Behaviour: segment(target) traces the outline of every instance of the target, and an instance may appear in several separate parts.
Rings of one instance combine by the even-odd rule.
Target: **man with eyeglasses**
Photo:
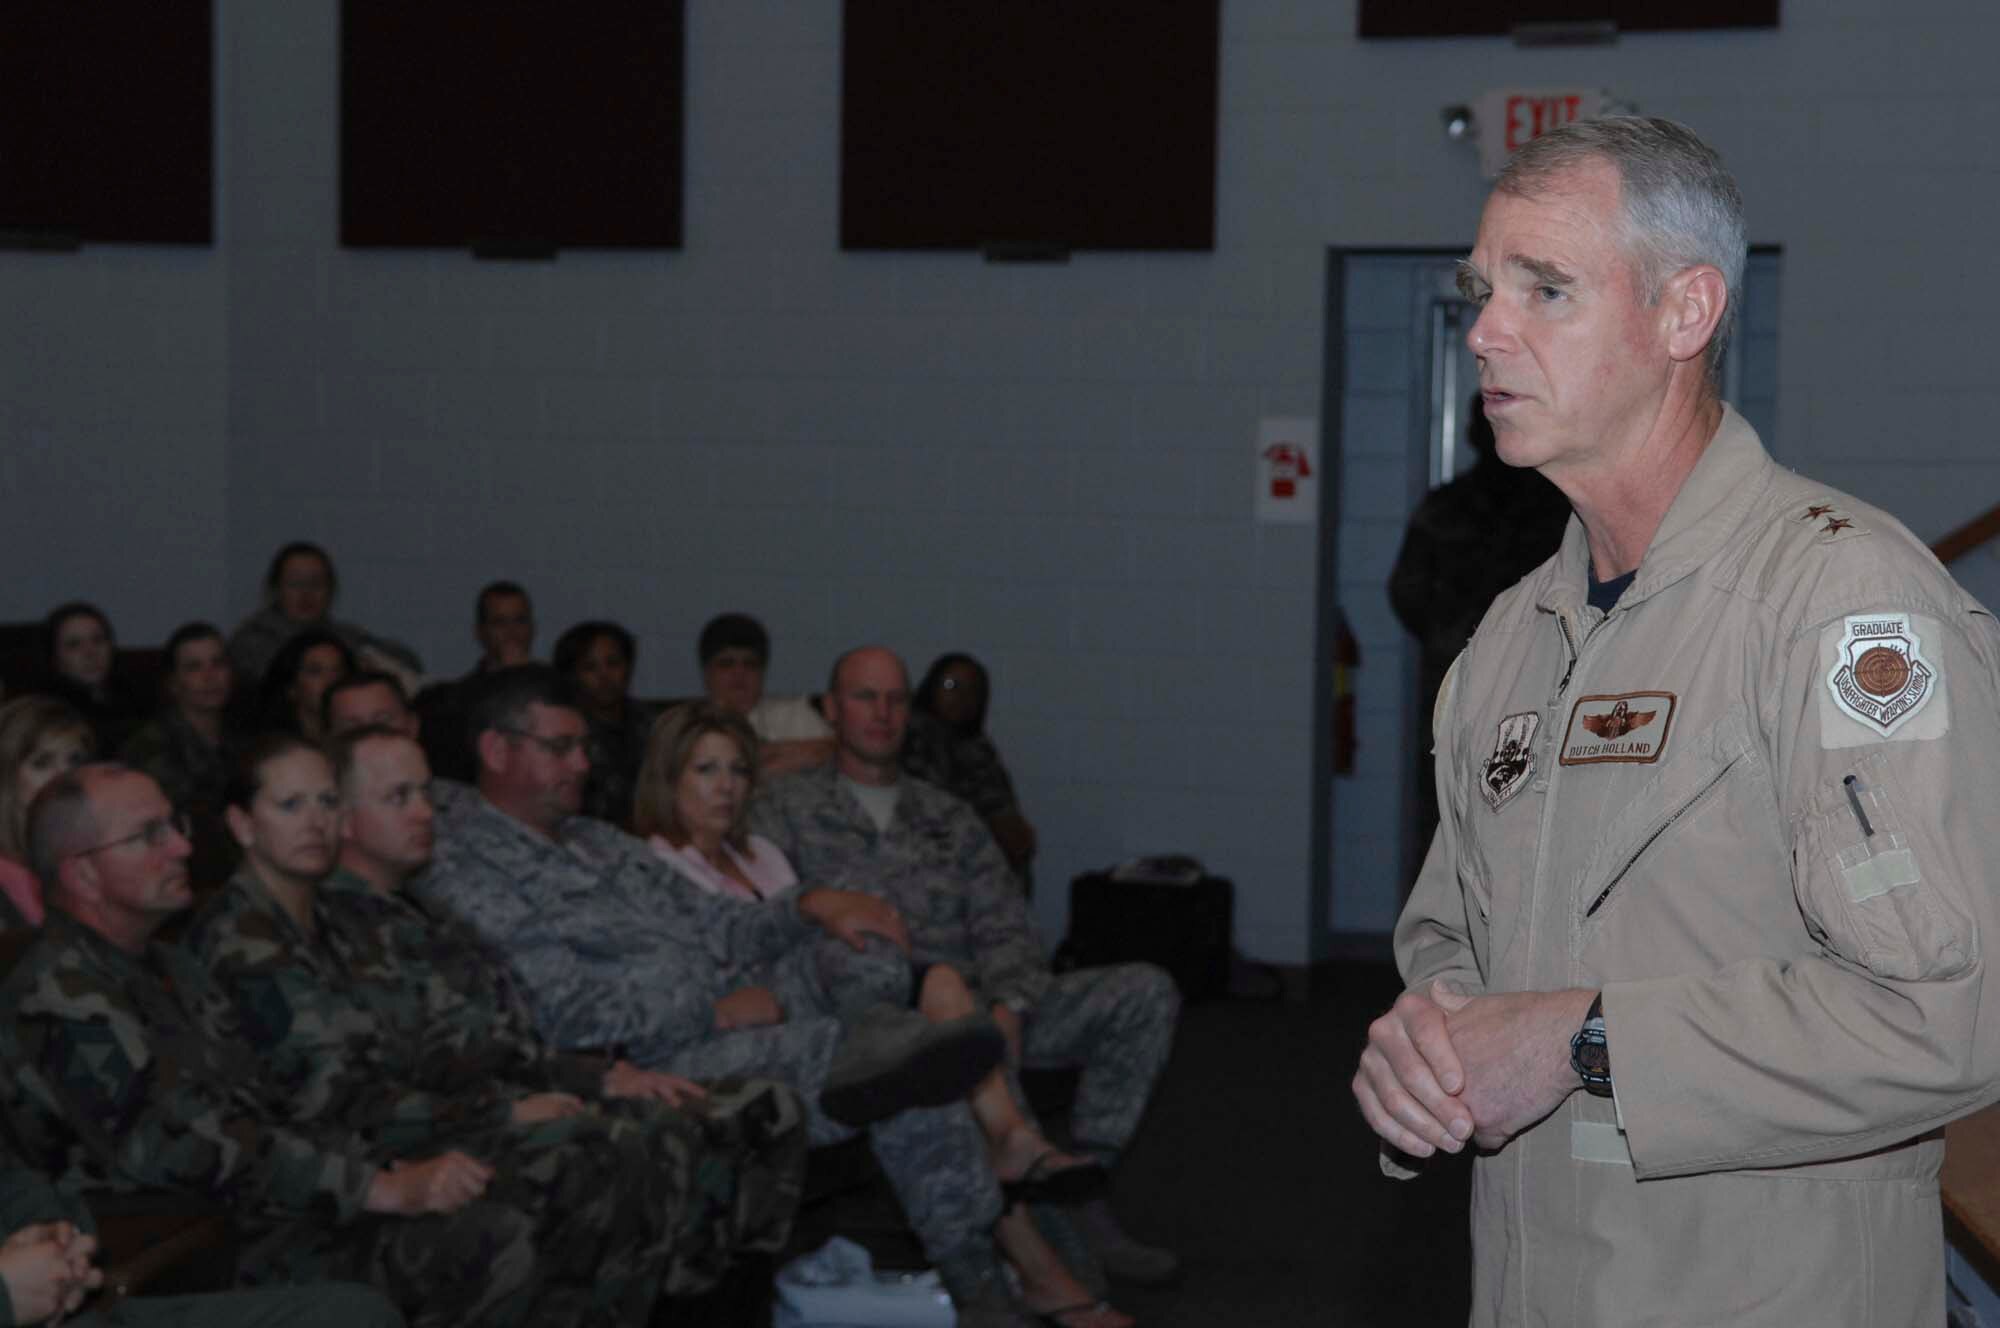
[[[981,1134],[962,1097],[998,1062],[1005,1044],[987,1016],[934,1025],[907,1007],[912,987],[901,920],[881,902],[842,890],[807,890],[777,904],[754,904],[707,893],[666,866],[639,840],[577,813],[589,764],[584,746],[589,728],[564,679],[544,666],[526,666],[486,678],[471,712],[481,798],[440,817],[433,865],[409,884],[420,900],[465,922],[508,961],[544,1037],[561,1048],[621,1048],[635,1063],[703,1080],[738,1074],[767,1075],[792,1084],[806,1097],[812,1142],[831,1143],[863,1127],[928,1254],[941,1268],[967,1325],[1016,1325],[1011,1306],[984,1294],[999,1282],[990,1230],[1002,1207]]]
[[[99,763],[61,776],[39,794],[30,817],[30,856],[53,905],[44,928],[0,987],[0,1110],[27,1163],[53,1177],[62,1193],[123,1193],[152,1187],[188,1191],[225,1202],[240,1238],[238,1269],[247,1282],[284,1282],[342,1277],[373,1282],[409,1313],[411,1324],[518,1323],[539,1280],[531,1217],[510,1205],[482,1197],[445,1158],[378,1168],[346,1133],[312,1133],[284,1125],[287,1113],[244,1043],[232,1004],[187,952],[154,941],[161,926],[190,902],[186,862],[191,848],[169,803],[151,778],[121,766]]]

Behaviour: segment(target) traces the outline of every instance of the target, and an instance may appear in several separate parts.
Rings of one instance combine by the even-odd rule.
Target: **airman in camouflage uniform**
[[[201,1324],[213,1328],[400,1328],[404,1320],[377,1290],[352,1283],[320,1283],[305,1286],[125,1300],[111,1313],[103,1309],[105,1302],[88,1303],[80,1314],[61,1318],[74,1328],[106,1328],[113,1323],[148,1328]],[[72,1194],[60,1194],[42,1174],[26,1166],[7,1149],[0,1149],[0,1239],[13,1240],[31,1226],[66,1222],[79,1233],[94,1234],[95,1228],[89,1209]],[[29,1317],[29,1306],[14,1299],[11,1277],[8,1285],[0,1287],[0,1327],[53,1320],[53,1315]]]
[[[504,955],[530,999],[539,1027],[559,1047],[620,1047],[634,1062],[701,1080],[757,1073],[777,1077],[805,1095],[812,1143],[833,1143],[855,1132],[827,1116],[817,1102],[836,1049],[846,1032],[842,1017],[820,1011],[840,1003],[821,979],[821,966],[799,960],[832,958],[793,905],[768,906],[711,897],[661,864],[641,842],[587,816],[563,823],[564,843],[548,842],[482,799],[441,819],[437,859],[410,887],[420,900],[453,913]],[[868,1127],[874,1150],[928,1251],[937,1258],[986,1231],[1000,1213],[1000,1197],[977,1126],[964,1104],[904,1111]],[[732,990],[762,984],[777,992],[788,1017],[773,1026],[718,1031],[713,1002]],[[908,998],[907,969],[895,994]]]
[[[1131,1140],[1171,1048],[1180,999],[1170,976],[1152,964],[1124,964],[1053,974],[1018,882],[978,813],[960,799],[902,773],[899,764],[909,710],[907,673],[894,653],[868,647],[841,657],[826,698],[838,745],[834,763],[762,783],[751,805],[749,828],[774,843],[808,885],[864,891],[892,903],[908,924],[914,964],[951,964],[984,1004],[1010,1013],[1017,1022],[1020,1057],[1028,1066],[1079,1066],[1081,1074],[1071,1121],[1078,1149],[1110,1166]],[[1165,1251],[1158,1258],[1104,1259],[1138,1281],[1159,1280],[1174,1273]],[[1110,1212],[1099,1203],[1079,1212],[1084,1222],[1112,1235]]]
[[[512,711],[473,713],[482,760],[481,797],[440,814],[436,858],[408,887],[420,901],[465,923],[508,963],[544,1037],[560,1047],[618,1047],[639,1064],[701,1079],[757,1072],[779,1078],[804,1095],[814,1144],[851,1137],[855,1130],[828,1113],[821,1099],[839,1049],[900,1019],[923,1022],[903,1007],[910,996],[910,972],[900,955],[874,941],[860,953],[820,941],[816,922],[848,940],[860,940],[860,929],[833,915],[831,892],[756,904],[709,895],[659,861],[643,842],[598,821],[575,815],[584,768],[582,717],[554,682],[529,679],[536,698]],[[972,1249],[993,1265],[989,1230],[1002,1208],[978,1126],[962,1100],[946,1105],[902,1110],[866,1125],[874,1151],[930,1257],[942,1265]],[[762,986],[778,993],[783,1022],[757,1027],[723,1028],[716,1002],[745,988]],[[495,760],[547,769],[521,787],[551,828],[546,833],[492,800],[521,794]],[[988,1058],[964,1079],[960,1094],[992,1066]],[[840,905],[881,906],[846,895]]]
[[[292,1128],[288,1109],[246,1045],[230,998],[185,951],[152,942],[161,925],[190,902],[185,864],[189,849],[159,788],[146,776],[115,766],[87,766],[52,783],[37,802],[30,848],[57,907],[0,990],[0,1106],[27,1161],[71,1191],[188,1190],[220,1200],[230,1208],[240,1236],[239,1275],[252,1283],[346,1278],[374,1282],[419,1325],[546,1323],[543,1306],[577,1295],[538,1268],[538,1219],[497,1184],[490,1189],[453,1156],[384,1170],[355,1135],[332,1130]]]
[[[307,936],[254,879],[240,873],[201,916],[188,940],[236,1000],[248,1035],[301,1123],[320,1122],[353,1130],[378,1162],[455,1147],[499,1169],[496,1182],[542,1223],[537,1249],[544,1269],[553,1272],[567,1256],[574,1286],[588,1290],[578,1322],[598,1322],[625,1305],[643,1311],[658,1290],[689,1294],[714,1285],[738,1247],[774,1250],[788,1234],[804,1152],[803,1123],[789,1093],[775,1084],[735,1085],[718,1092],[712,1111],[682,1113],[662,1106],[612,1102],[535,1124],[514,1124],[514,1107],[551,1090],[599,1097],[605,1063],[589,1072],[580,1056],[565,1065],[567,1088],[555,1089],[544,1065],[529,1074],[535,1085],[499,1073],[524,1047],[480,1044],[466,1027],[429,1029],[425,1020],[427,975],[399,973],[381,940],[340,904],[367,888],[359,882],[314,907],[317,937]],[[741,1162],[733,1150],[773,1144],[775,1183],[737,1184]],[[753,1128],[734,1118],[739,1109],[757,1117]]]
[[[234,1037],[228,1000],[187,955],[163,945],[133,956],[58,910],[0,991],[0,1004],[12,1013],[0,1026],[0,1061],[7,1069],[0,1102],[32,1164],[71,1190],[125,1192],[154,1188],[189,1190],[225,1201],[242,1238],[238,1272],[253,1284],[347,1277],[376,1283],[420,1325],[526,1322],[525,1307],[538,1287],[532,1220],[501,1201],[475,1201],[453,1211],[408,1219],[371,1215],[365,1208],[379,1169],[354,1140],[290,1130],[248,1047]]]

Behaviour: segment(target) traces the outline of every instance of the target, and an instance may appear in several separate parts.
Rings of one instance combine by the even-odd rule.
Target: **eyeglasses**
[[[91,855],[137,841],[143,841],[147,848],[157,849],[169,844],[171,836],[178,835],[184,840],[191,839],[191,822],[185,813],[177,812],[170,816],[149,820],[133,833],[65,855],[71,858]]]
[[[553,738],[514,728],[500,728],[500,732],[512,737],[532,742],[557,759],[566,759],[580,750],[594,764],[602,759],[602,746],[588,735],[569,735]]]

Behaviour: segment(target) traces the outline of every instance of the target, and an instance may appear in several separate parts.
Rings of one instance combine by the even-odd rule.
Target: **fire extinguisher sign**
[[[1266,418],[1259,422],[1254,452],[1255,488],[1255,512],[1259,522],[1305,524],[1317,522],[1319,511],[1319,489],[1318,422],[1310,418]]]

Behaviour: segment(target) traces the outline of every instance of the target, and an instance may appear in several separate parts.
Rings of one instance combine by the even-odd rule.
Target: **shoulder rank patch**
[[[1573,707],[1558,762],[1565,766],[1605,763],[1656,763],[1664,752],[1677,699],[1674,693],[1663,691],[1640,691],[1580,697]]]
[[[1927,624],[1911,613],[1883,612],[1848,616],[1825,629],[1822,642],[1828,665],[1822,707],[1822,747],[1841,747],[1894,738],[1931,738],[1943,735],[1948,725],[1943,696],[1943,677],[1921,648]],[[1934,708],[1926,722],[1912,723]]]
[[[1526,783],[1533,766],[1532,745],[1541,718],[1539,712],[1530,711],[1509,715],[1499,722],[1494,750],[1484,765],[1480,782],[1480,792],[1492,810],[1497,811]]]
[[[1806,504],[1792,513],[1789,519],[1812,526],[1821,543],[1868,533],[1868,528],[1858,524],[1851,515],[1829,500],[1821,499]]]

